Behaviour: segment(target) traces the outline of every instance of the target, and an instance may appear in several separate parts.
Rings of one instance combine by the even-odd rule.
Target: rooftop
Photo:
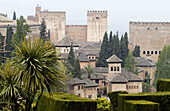
[[[141,67],[139,66],[147,67],[151,67],[156,66],[156,62],[150,59],[145,58],[141,57],[135,57],[136,66]]]
[[[115,55],[113,55],[105,61],[109,62],[107,63],[121,63],[122,61],[120,58]]]
[[[70,47],[73,42],[73,48],[75,46],[79,46],[78,43],[75,42],[71,37],[67,36],[65,36],[65,37],[60,40],[60,41],[56,43],[56,46],[66,46]]]

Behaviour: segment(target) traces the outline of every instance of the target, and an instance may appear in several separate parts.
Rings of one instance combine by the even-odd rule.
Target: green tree
[[[13,35],[12,40],[14,42],[18,42],[18,44],[21,40],[22,39],[23,40],[26,35],[30,32],[31,32],[30,28],[28,24],[26,24],[26,21],[23,16],[20,16],[20,19],[17,19],[17,26],[16,31]]]
[[[48,36],[47,40],[51,41],[50,40],[50,28],[48,31]]]
[[[120,58],[122,59],[123,63],[122,62],[122,67],[124,67],[126,56],[126,47],[125,40],[122,34],[120,44],[120,55],[121,53]]]
[[[78,78],[81,79],[81,71],[80,66],[79,59],[76,59],[75,63],[73,67],[73,72],[72,73],[74,78]]]
[[[90,74],[91,76],[94,72],[93,67],[92,69],[90,65],[89,65],[85,67],[83,71],[83,72],[87,74],[89,79],[90,79]]]
[[[75,58],[73,50],[73,43],[71,43],[70,51],[68,55],[68,60],[67,58],[69,65],[70,63],[73,67],[75,63]]]
[[[143,82],[142,83],[142,92],[151,92],[151,85],[147,83]]]
[[[13,16],[13,20],[16,20],[16,14],[14,10]]]
[[[98,98],[94,100],[98,101],[97,102],[97,111],[110,111],[111,104],[110,101],[109,101],[105,98]]]
[[[42,95],[44,90],[45,90],[51,94],[50,92],[54,90],[58,90],[62,88],[63,82],[65,78],[63,65],[57,61],[59,56],[58,56],[53,44],[50,43],[52,42],[42,42],[45,40],[38,38],[34,38],[32,42],[30,36],[28,42],[25,37],[23,42],[21,39],[21,43],[16,43],[15,45],[16,53],[16,57],[13,58],[11,62],[15,74],[17,75],[18,79],[18,83],[22,83],[22,85],[24,88],[27,95],[23,97],[25,100],[25,111],[28,111],[32,110],[31,107],[35,99],[36,95],[38,96],[37,102],[36,106],[37,106],[38,102]],[[34,110],[36,110],[36,107],[35,108]]]
[[[40,30],[40,38],[42,39],[43,38],[46,42],[47,38],[46,33],[47,35],[46,30],[46,24],[44,19],[43,18],[41,23]]]
[[[159,56],[157,64],[156,77],[155,82],[159,79],[170,79],[170,46],[165,45],[160,55]]]
[[[4,38],[2,34],[0,32],[0,65],[2,62],[3,64],[5,59],[4,52]]]
[[[12,51],[14,48],[12,46],[12,40],[13,30],[11,26],[8,26],[7,29],[6,39],[5,52],[5,57],[7,58],[11,58],[12,56]]]
[[[127,46],[125,48],[126,54],[125,58],[128,57],[128,51],[129,53],[128,45],[129,41],[128,43],[128,36],[127,32],[125,32],[124,37],[125,46]]]
[[[109,50],[109,57],[112,56],[113,51],[112,46],[113,48],[113,39],[112,32],[111,30],[109,37],[109,48],[108,46]]]
[[[113,45],[113,51],[112,55],[115,55],[119,57],[120,58],[121,58],[120,49],[119,40],[118,33],[117,31],[117,35],[115,35],[113,39],[113,43],[114,47]]]
[[[134,51],[133,52],[133,56],[138,57],[140,57],[140,46],[136,45]]]
[[[96,66],[99,67],[107,67],[108,65],[106,61],[107,58],[108,60],[109,56],[109,45],[107,32],[105,32],[103,40],[99,54],[99,58],[97,62],[96,61]]]
[[[135,74],[138,74],[138,68],[136,66],[135,60],[134,56],[133,56],[131,51],[130,50],[127,58],[126,57],[125,64],[125,69],[129,72],[131,72]]]

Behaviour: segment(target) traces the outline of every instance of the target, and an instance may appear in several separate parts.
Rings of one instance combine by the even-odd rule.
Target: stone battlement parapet
[[[169,24],[170,26],[170,22],[136,22],[130,21],[129,24],[136,25],[165,25]]]

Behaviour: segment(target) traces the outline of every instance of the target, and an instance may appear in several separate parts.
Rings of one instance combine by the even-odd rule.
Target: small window
[[[104,82],[104,86],[106,86],[106,82]]]
[[[148,29],[149,30],[150,30],[149,26]]]
[[[91,57],[88,58],[91,59]]]
[[[88,98],[91,99],[92,97],[92,95],[88,95]]]
[[[133,90],[133,85],[132,88]]]
[[[130,90],[130,85],[129,88]]]
[[[161,54],[161,51],[159,51],[159,54]]]
[[[119,71],[119,67],[117,67],[117,71]]]
[[[80,97],[80,94],[77,95]]]
[[[145,77],[149,76],[148,75],[148,71],[145,72]]]
[[[138,90],[138,85],[137,88]]]
[[[66,51],[66,49],[64,49],[64,54]]]
[[[148,52],[147,50],[147,54],[150,54],[149,50]]]
[[[157,51],[155,51],[155,54],[157,54]]]
[[[69,49],[67,49],[67,52],[69,52]]]
[[[111,71],[113,71],[113,67],[111,67]]]
[[[145,51],[143,51],[143,54],[145,54]]]
[[[126,89],[128,89],[128,86],[126,86]]]
[[[96,19],[99,19],[99,17],[96,17]]]
[[[136,86],[134,86],[134,89],[136,89]]]
[[[78,90],[80,90],[80,86],[78,86]]]
[[[155,28],[156,31],[158,28]]]
[[[116,71],[116,67],[114,67],[114,71]]]
[[[83,89],[83,86],[81,86],[81,89]]]
[[[94,57],[91,58],[94,59]]]
[[[153,54],[153,51],[151,51],[151,54]]]
[[[99,80],[97,79],[94,81],[99,84]]]

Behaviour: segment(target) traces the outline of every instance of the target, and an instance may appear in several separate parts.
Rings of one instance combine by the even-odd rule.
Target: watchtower
[[[36,9],[35,16],[39,16],[38,15],[41,11],[41,5],[40,7],[37,3]]]
[[[103,40],[104,33],[107,31],[107,11],[87,11],[87,42],[99,42]]]

